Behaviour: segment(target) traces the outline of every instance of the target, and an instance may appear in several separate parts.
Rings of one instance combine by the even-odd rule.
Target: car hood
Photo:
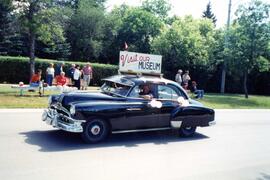
[[[114,96],[113,96],[99,92],[94,93],[92,92],[85,92],[77,91],[79,92],[74,92],[65,94],[63,98],[62,97],[62,102],[61,102],[63,106],[68,106],[70,103],[75,102],[93,101],[120,101],[124,99],[122,97]]]
[[[198,101],[195,100],[190,98],[189,101],[189,103],[193,106],[205,107],[204,106],[204,105]]]

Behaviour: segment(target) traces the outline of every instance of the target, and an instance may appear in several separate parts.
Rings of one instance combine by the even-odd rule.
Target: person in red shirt
[[[56,82],[57,86],[66,86],[68,82],[67,78],[65,77],[65,73],[63,72],[61,72],[60,75],[56,76]]]
[[[39,69],[36,74],[34,74],[31,78],[30,82],[30,86],[39,86],[40,80],[41,82],[41,77],[42,71],[43,70]]]

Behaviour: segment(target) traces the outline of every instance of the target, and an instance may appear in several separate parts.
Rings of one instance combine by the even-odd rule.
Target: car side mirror
[[[189,101],[185,99],[182,97],[178,97],[177,99],[177,103],[178,102],[180,106],[188,106],[189,105]]]
[[[154,99],[152,99],[149,103],[149,105],[153,108],[161,108],[162,107],[162,103],[161,102]]]

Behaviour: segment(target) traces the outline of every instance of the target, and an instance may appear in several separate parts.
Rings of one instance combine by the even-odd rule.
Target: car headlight
[[[70,110],[71,115],[74,115],[76,111],[75,106],[73,105],[71,105]]]
[[[48,104],[51,104],[52,102],[52,96],[49,96],[48,100]]]

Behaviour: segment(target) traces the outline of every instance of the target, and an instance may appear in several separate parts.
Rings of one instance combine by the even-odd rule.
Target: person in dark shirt
[[[61,74],[61,72],[65,72],[63,71],[64,63],[64,62],[61,63],[56,65],[55,70],[55,77]]]
[[[141,92],[139,93],[140,97],[144,98],[145,99],[151,100],[153,98],[153,94],[152,93],[149,85],[145,84],[141,87]]]
[[[72,85],[74,83],[73,80],[74,82],[73,76],[74,78],[75,64],[72,64],[70,68],[68,70],[67,76],[69,79],[69,81]]]

